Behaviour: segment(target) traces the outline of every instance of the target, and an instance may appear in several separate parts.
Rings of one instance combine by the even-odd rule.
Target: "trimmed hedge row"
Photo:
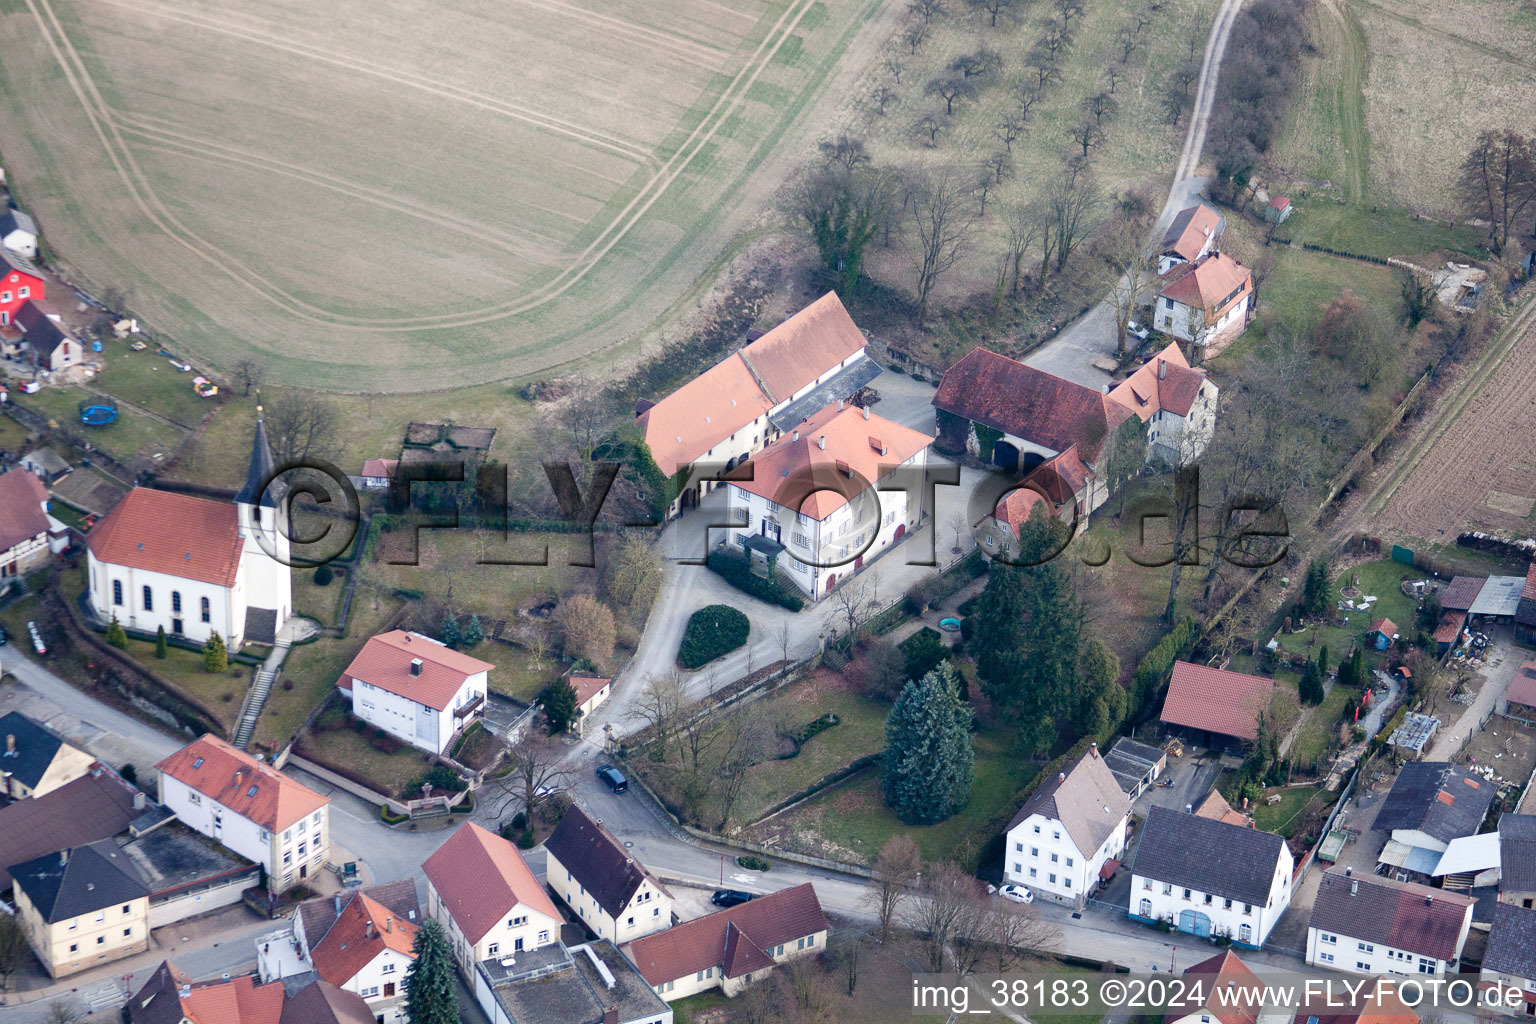
[[[793,587],[782,582],[775,575],[765,578],[754,574],[749,560],[724,552],[714,552],[709,555],[707,561],[708,568],[723,578],[734,587],[758,599],[798,612],[805,606],[805,600]]]
[[[1199,628],[1194,619],[1186,617],[1151,650],[1139,662],[1133,677],[1132,696],[1136,703],[1137,711],[1144,710],[1153,700],[1158,689],[1171,672],[1174,662],[1189,654],[1199,637]]]
[[[677,661],[684,669],[696,669],[742,646],[746,641],[750,631],[750,623],[745,614],[728,605],[709,605],[691,614],[681,643]]]

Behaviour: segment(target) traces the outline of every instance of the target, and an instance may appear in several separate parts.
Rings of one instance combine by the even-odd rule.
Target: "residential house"
[[[29,214],[8,206],[0,216],[0,243],[8,252],[25,260],[33,260],[37,258],[38,231],[35,222]]]
[[[1115,776],[1121,788],[1133,802],[1152,786],[1167,768],[1167,752],[1161,748],[1140,742],[1128,736],[1119,739],[1104,756],[1106,765]]]
[[[1215,746],[1237,741],[1252,742],[1258,738],[1259,720],[1269,709],[1274,684],[1270,679],[1178,660],[1173,668],[1161,720],[1169,726],[1191,730],[1197,739]]]
[[[1404,765],[1377,814],[1372,830],[1386,833],[1390,836],[1378,858],[1399,881],[1430,877],[1451,840],[1476,834],[1495,796],[1495,785],[1449,762],[1412,761]]]
[[[1263,982],[1235,953],[1225,951],[1184,969],[1185,987],[1174,991],[1163,1015],[1163,1024],[1279,1024],[1291,1016],[1284,1007],[1266,1006],[1262,997],[1264,990]]]
[[[0,249],[0,327],[11,325],[21,307],[30,300],[41,300],[46,298],[46,286],[40,272],[28,259],[6,249]]]
[[[1244,827],[1253,827],[1254,823],[1251,816],[1233,808],[1219,790],[1213,788],[1201,802],[1193,808],[1192,813],[1198,816]]]
[[[415,959],[413,949],[418,926],[404,918],[398,917],[388,908],[364,893],[356,893],[351,896],[334,922],[321,938],[314,940],[309,951],[313,971],[319,979],[362,998],[376,1019],[382,1017],[386,1023],[403,1019],[405,1006],[404,983],[406,972]]]
[[[829,926],[811,883],[803,883],[630,942],[623,950],[652,989],[668,1002],[718,987],[728,998],[768,974],[777,964],[793,958],[823,952]]]
[[[1191,263],[1216,250],[1224,225],[1224,218],[1212,208],[1201,203],[1182,210],[1175,216],[1159,245],[1158,256],[1158,272],[1163,275],[1176,264]]]
[[[69,545],[67,528],[49,514],[49,494],[40,479],[24,469],[13,469],[0,476],[0,579],[26,573],[46,563],[50,555],[63,552]]]
[[[1467,895],[1365,874],[1356,877],[1349,869],[1335,867],[1323,874],[1308,923],[1306,961],[1309,965],[1362,974],[1415,974],[1444,975],[1458,971],[1476,900]]]
[[[613,679],[606,677],[602,677],[579,673],[570,673],[568,680],[576,695],[576,713],[569,729],[578,735],[584,735],[586,721],[611,694]]]
[[[283,979],[291,990],[321,976],[315,954],[326,943],[326,969],[332,978],[347,967],[337,955],[348,940],[342,937],[356,930],[356,922],[346,927],[331,941],[332,930],[348,915],[381,928],[387,920],[417,927],[422,917],[413,880],[405,879],[308,899],[298,904],[290,927],[255,938],[258,974],[265,981]],[[361,993],[375,987],[379,990],[366,993],[375,1002],[398,999],[398,992],[385,993],[385,984],[399,979],[385,978],[382,970],[362,971],[364,977],[347,990]],[[362,941],[376,943],[365,927]],[[368,902],[352,907],[353,902],[366,897]],[[348,978],[334,983],[346,987]],[[376,956],[382,952],[382,947],[374,950]]]
[[[1065,451],[1042,462],[973,525],[973,532],[984,551],[995,560],[1008,561],[1018,557],[1022,528],[1039,506],[1045,515],[1056,518],[1074,527],[1076,533],[1087,528],[1096,475],[1080,458],[1078,447],[1075,443]]]
[[[432,754],[443,754],[463,729],[484,713],[488,690],[488,672],[496,666],[454,650],[424,634],[397,630],[371,637],[342,674],[337,684],[343,696],[351,700],[354,714],[360,719]]]
[[[208,733],[158,764],[160,802],[190,828],[213,839],[266,869],[269,889],[280,892],[322,870],[327,862],[330,800]]]
[[[11,320],[11,326],[22,333],[17,342],[20,354],[38,368],[47,371],[57,371],[83,362],[85,349],[83,343],[64,326],[62,317],[52,305],[40,299],[32,299],[20,304]]]
[[[51,484],[72,470],[70,464],[61,457],[55,449],[45,446],[27,453],[20,460],[21,468],[34,474],[47,484]]]
[[[1250,319],[1254,292],[1251,271],[1223,252],[1211,252],[1192,262],[1176,264],[1159,278],[1159,289],[1155,295],[1153,327],[1182,341],[1204,349],[1229,340],[1242,332]]]
[[[1516,642],[1530,646],[1536,646],[1536,561],[1533,560],[1522,587],[1514,619],[1514,635]]]
[[[783,554],[785,574],[803,593],[818,599],[831,593],[835,586],[917,528],[928,511],[911,498],[923,490],[906,486],[921,474],[932,437],[839,401],[820,410],[734,471],[727,486],[732,519],[741,525],[723,531],[722,544],[734,543],[766,567]]]
[[[1536,815],[1506,813],[1499,816],[1498,825],[1500,864],[1500,876],[1498,884],[1498,901],[1527,909],[1536,909]]]
[[[289,997],[283,1005],[279,1024],[374,1024],[376,1016],[362,997],[323,980],[316,980]]]
[[[1370,623],[1366,636],[1366,642],[1371,644],[1378,651],[1387,650],[1398,637],[1398,626],[1388,618],[1382,617]]]
[[[1037,895],[1079,908],[1102,878],[1112,874],[1124,852],[1131,802],[1093,743],[1088,751],[1053,779],[1046,780],[1022,806],[1005,831],[1004,879],[1028,887]]]
[[[463,975],[473,983],[476,964],[487,959],[516,956],[557,943],[563,917],[513,844],[471,822],[463,824],[422,866],[427,882],[427,914],[444,925]]]
[[[1291,1016],[1291,1024],[1419,1024],[1420,1018],[1407,1004],[1396,986],[1389,984],[1367,984],[1357,994],[1342,986],[1331,986],[1331,991],[1312,993],[1302,999],[1300,1008]]]
[[[361,477],[363,489],[370,491],[387,491],[397,471],[399,459],[369,458],[363,463]]]
[[[1282,836],[1161,807],[1153,807],[1145,820],[1132,866],[1131,917],[1150,922],[1167,921],[1176,929],[1202,938],[1230,937],[1235,944],[1259,949],[1291,902],[1293,858]]]
[[[1148,460],[1176,466],[1189,465],[1201,456],[1213,437],[1220,390],[1203,369],[1191,368],[1178,343],[1171,343],[1108,391],[1108,400],[1131,412],[1147,425]]]
[[[1276,224],[1283,223],[1291,214],[1294,208],[1290,198],[1282,195],[1278,195],[1271,198],[1263,209],[1263,216],[1266,222]]]
[[[661,474],[672,477],[696,464],[735,468],[827,404],[848,399],[883,371],[866,354],[867,341],[836,296],[829,293],[659,401],[637,407],[637,422]],[[719,482],[690,480],[668,512],[672,516],[695,504]]]
[[[258,984],[250,975],[244,975],[223,981],[196,983],[184,971],[164,960],[141,988],[131,996],[122,1011],[127,1024],[281,1024],[289,1019],[285,1016],[284,987],[281,983]],[[307,1017],[300,1024],[325,1024],[323,1017]],[[344,1024],[367,1024],[363,1021],[347,1019]]]
[[[573,804],[544,844],[547,858],[546,884],[595,935],[618,945],[672,926],[673,895],[606,829]]]
[[[149,938],[149,891],[112,843],[106,841],[73,850],[63,850],[9,866],[17,910],[30,946],[52,978],[64,977],[146,951]]]
[[[1481,966],[1481,980],[1486,985],[1498,984],[1524,992],[1523,1005],[1507,1012],[1536,1017],[1536,910],[1500,902],[1494,908],[1490,931]]]
[[[92,755],[68,742],[55,733],[19,712],[10,712],[0,717],[0,734],[5,745],[0,751],[0,793],[15,799],[41,797],[89,774],[96,761]],[[6,479],[0,475],[0,485]]]
[[[260,407],[246,481],[231,503],[136,486],[87,536],[87,576],[90,608],[103,624],[114,616],[126,628],[153,635],[162,626],[167,633],[202,642],[218,631],[232,652],[248,641],[272,644],[293,610],[287,529],[278,529],[277,517],[281,483],[271,485],[276,472]]]
[[[9,888],[13,882],[5,866],[118,835],[143,813],[147,804],[145,796],[108,769],[100,768],[45,795],[17,801],[0,808],[0,891]]]
[[[611,942],[600,940],[568,948],[560,942],[520,956],[486,960],[476,965],[473,989],[476,1001],[492,1024],[672,1024],[673,1012]]]

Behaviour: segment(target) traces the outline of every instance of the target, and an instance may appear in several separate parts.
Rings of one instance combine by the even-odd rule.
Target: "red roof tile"
[[[1474,577],[1456,576],[1445,586],[1440,595],[1440,606],[1444,609],[1459,611],[1468,610],[1476,600],[1487,580],[1482,577]]]
[[[157,764],[156,769],[273,833],[282,830],[330,803],[328,799],[211,734],[206,734]]]
[[[371,458],[364,461],[361,475],[366,478],[392,478],[398,466],[398,459]]]
[[[1161,244],[1160,253],[1174,255],[1184,260],[1191,261],[1198,258],[1208,239],[1219,233],[1221,226],[1221,216],[1214,210],[1203,203],[1180,211],[1171,223]]]
[[[1509,685],[1506,695],[1508,701],[1536,708],[1536,660],[1523,662]]]
[[[1176,341],[1144,363],[1127,378],[1109,392],[1109,399],[1135,414],[1145,423],[1163,409],[1180,417],[1187,416],[1206,379],[1204,371],[1191,369]]]
[[[1528,573],[1522,589],[1522,598],[1536,600],[1536,560],[1533,560],[1528,570]]]
[[[279,980],[258,986],[251,976],[243,976],[230,981],[193,987],[189,994],[180,998],[183,1013],[192,1024],[279,1024],[284,1003],[284,987]]]
[[[760,969],[773,967],[774,960],[753,940],[748,936],[733,922],[728,922],[726,930],[726,941],[723,962],[724,978],[733,979]]]
[[[727,964],[727,945],[732,925],[739,930],[738,944],[747,938],[762,951],[828,929],[828,924],[811,883],[803,883],[630,942],[624,950],[646,981],[653,986]],[[745,963],[749,954],[737,953],[738,963]]]
[[[1109,425],[1103,393],[981,348],[977,348],[947,370],[932,401],[937,408],[1060,452],[1077,443],[1085,461],[1095,462]]]
[[[32,473],[19,467],[0,475],[0,552],[49,532],[49,525],[44,506],[49,499],[48,492],[40,479]]]
[[[582,707],[600,691],[612,682],[612,678],[581,675],[574,674],[569,677],[569,681],[576,695],[576,703],[578,708]]]
[[[1258,716],[1267,711],[1273,691],[1273,680],[1178,660],[1174,667],[1161,719],[1165,723],[1204,730],[1226,736],[1249,740],[1257,739]]]
[[[168,574],[230,588],[235,583],[243,547],[239,531],[237,510],[235,504],[136,486],[88,535],[87,545],[98,561]]]
[[[1218,252],[1207,255],[1196,262],[1177,265],[1164,275],[1158,296],[1204,311],[1212,323],[1239,301],[1245,293],[1251,291],[1251,271],[1223,253]]]
[[[672,476],[769,411],[774,403],[763,393],[752,373],[738,353],[734,353],[699,376],[687,382],[643,412],[637,419],[653,458],[664,475]],[[723,462],[753,448],[750,438],[743,438],[727,452],[717,453]]]
[[[360,892],[353,895],[334,924],[311,952],[312,964],[320,978],[336,986],[344,986],[387,949],[412,959],[417,926],[396,916],[379,902]]]
[[[1394,622],[1387,618],[1381,618],[1372,622],[1369,628],[1369,632],[1381,633],[1389,639],[1398,633],[1398,628]]]
[[[775,405],[789,401],[795,393],[867,346],[867,341],[834,292],[828,293],[742,349],[740,355]]]
[[[1467,618],[1465,611],[1453,611],[1447,610],[1442,612],[1433,637],[1437,643],[1455,643]]]
[[[559,923],[563,918],[514,845],[473,823],[464,823],[423,865],[424,872],[462,932],[470,942],[479,942],[513,907],[526,905]]]
[[[1206,979],[1204,985],[1191,987],[1180,1005],[1165,1014],[1164,1020],[1170,1022],[1198,1011],[1206,1011],[1222,1024],[1255,1024],[1263,1008],[1255,998],[1261,987],[1258,977],[1233,952],[1227,951],[1200,962],[1185,970],[1183,975]],[[1208,996],[1202,1002],[1192,998],[1196,994]]]
[[[342,689],[351,689],[351,680],[359,680],[439,711],[447,710],[454,697],[470,676],[493,669],[494,665],[453,650],[423,635],[399,629],[370,638],[344,672],[343,677],[347,682]],[[417,659],[423,663],[419,675],[411,675],[412,662]]]

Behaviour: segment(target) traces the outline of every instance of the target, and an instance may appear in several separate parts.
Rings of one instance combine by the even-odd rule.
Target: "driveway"
[[[1470,670],[1480,679],[1481,686],[1472,704],[1465,707],[1455,721],[1439,731],[1432,748],[1424,755],[1427,760],[1449,760],[1457,754],[1474,731],[1503,705],[1503,699],[1524,656],[1512,643],[1510,627],[1506,625],[1487,630],[1492,638],[1489,655],[1484,665]]]

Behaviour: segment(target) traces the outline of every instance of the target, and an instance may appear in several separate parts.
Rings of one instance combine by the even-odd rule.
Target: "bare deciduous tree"
[[[1008,22],[1015,22],[1020,18],[1022,5],[1018,0],[967,0],[970,7],[980,15],[988,18],[989,27],[996,28],[1000,17]]]
[[[1001,68],[1002,58],[998,52],[986,47],[957,56],[948,64],[948,71],[961,74],[963,78],[983,77],[994,74]]]
[[[840,168],[845,173],[851,174],[859,166],[870,163],[872,159],[863,140],[846,134],[839,134],[835,138],[821,141],[818,145],[818,150],[826,166]]]
[[[1074,144],[1081,147],[1083,157],[1087,157],[1091,147],[1102,143],[1105,139],[1105,134],[1099,123],[1090,118],[1082,121],[1068,130],[1068,136]]]
[[[1005,115],[995,124],[992,130],[993,135],[1004,144],[1007,153],[1011,155],[1013,142],[1017,141],[1023,134],[1026,126],[1027,115],[1016,111]]]
[[[278,394],[263,408],[266,431],[277,465],[300,463],[328,452],[334,444],[337,420],[336,410],[330,399],[317,393],[286,389]]]
[[[931,32],[931,26],[929,22],[924,20],[915,20],[908,24],[904,30],[902,36],[904,43],[908,46],[910,54],[915,55],[919,47],[928,39]]]
[[[1091,171],[1070,165],[1048,185],[1046,200],[1053,224],[1055,269],[1059,272],[1080,243],[1093,231],[1101,202],[1100,192]]]
[[[682,716],[686,703],[686,699],[680,678],[675,672],[648,680],[635,702],[635,712],[647,725],[654,736],[651,747],[652,757],[656,760],[665,760],[671,738]]]
[[[914,133],[920,136],[926,136],[926,144],[931,147],[936,147],[940,135],[949,130],[949,124],[943,115],[935,111],[931,111],[918,118],[914,124]]]
[[[1490,245],[1496,255],[1502,253],[1509,239],[1512,225],[1536,202],[1536,142],[1508,129],[1481,133],[1463,163],[1458,180],[1458,187],[1463,204],[1476,217],[1488,221]]]
[[[894,82],[899,85],[903,71],[905,70],[905,62],[897,55],[889,55],[882,61],[882,66],[885,71],[890,74]]]
[[[1046,86],[1060,80],[1061,70],[1053,52],[1038,43],[1029,53],[1026,59],[1027,65],[1034,77],[1032,83],[1037,93],[1043,93]]]
[[[234,379],[241,387],[243,396],[249,397],[253,389],[259,385],[263,378],[263,368],[256,360],[249,358],[242,358],[235,365],[232,372]]]
[[[1114,120],[1119,113],[1119,103],[1107,90],[1085,99],[1083,104],[1085,112],[1094,118],[1096,124],[1102,126],[1104,120]]]
[[[1115,95],[1119,81],[1124,75],[1127,69],[1124,60],[1111,62],[1104,73],[1108,87],[1108,91],[1111,96]]]
[[[908,906],[913,928],[924,937],[929,969],[934,972],[942,972],[959,930],[967,924],[973,915],[980,883],[956,864],[947,861],[927,864],[919,887],[920,897]]]
[[[878,116],[885,116],[887,106],[899,98],[899,94],[889,86],[881,84],[871,91],[870,100],[874,105]]]
[[[928,81],[923,94],[941,98],[946,104],[944,112],[946,116],[953,116],[953,105],[956,100],[974,100],[977,95],[976,85],[967,77],[959,74],[947,74]]]
[[[879,941],[885,942],[902,909],[911,897],[922,872],[921,854],[915,842],[909,836],[897,835],[886,842],[878,854],[873,871],[873,885],[866,891],[865,900],[875,914],[880,924]]]
[[[501,821],[515,807],[525,814],[525,828],[531,833],[535,828],[534,815],[546,802],[569,787],[570,775],[562,761],[564,747],[544,736],[529,734],[507,755],[511,770],[501,785],[500,800],[494,811],[494,820]]]
[[[947,12],[945,0],[911,0],[908,7],[909,15],[918,18],[925,24],[930,23],[937,18],[944,16]]]
[[[1046,228],[1047,220],[1044,209],[1037,203],[1017,203],[1007,208],[1004,215],[1006,228],[1006,247],[1000,270],[1005,280],[1007,292],[1010,296],[1017,296],[1023,281],[1023,268],[1026,258],[1040,240]]]
[[[950,167],[928,171],[912,180],[910,224],[915,243],[914,254],[917,260],[917,316],[920,321],[925,318],[933,288],[944,273],[953,268],[963,255],[973,232],[975,217],[964,207],[970,184],[957,169]]]

